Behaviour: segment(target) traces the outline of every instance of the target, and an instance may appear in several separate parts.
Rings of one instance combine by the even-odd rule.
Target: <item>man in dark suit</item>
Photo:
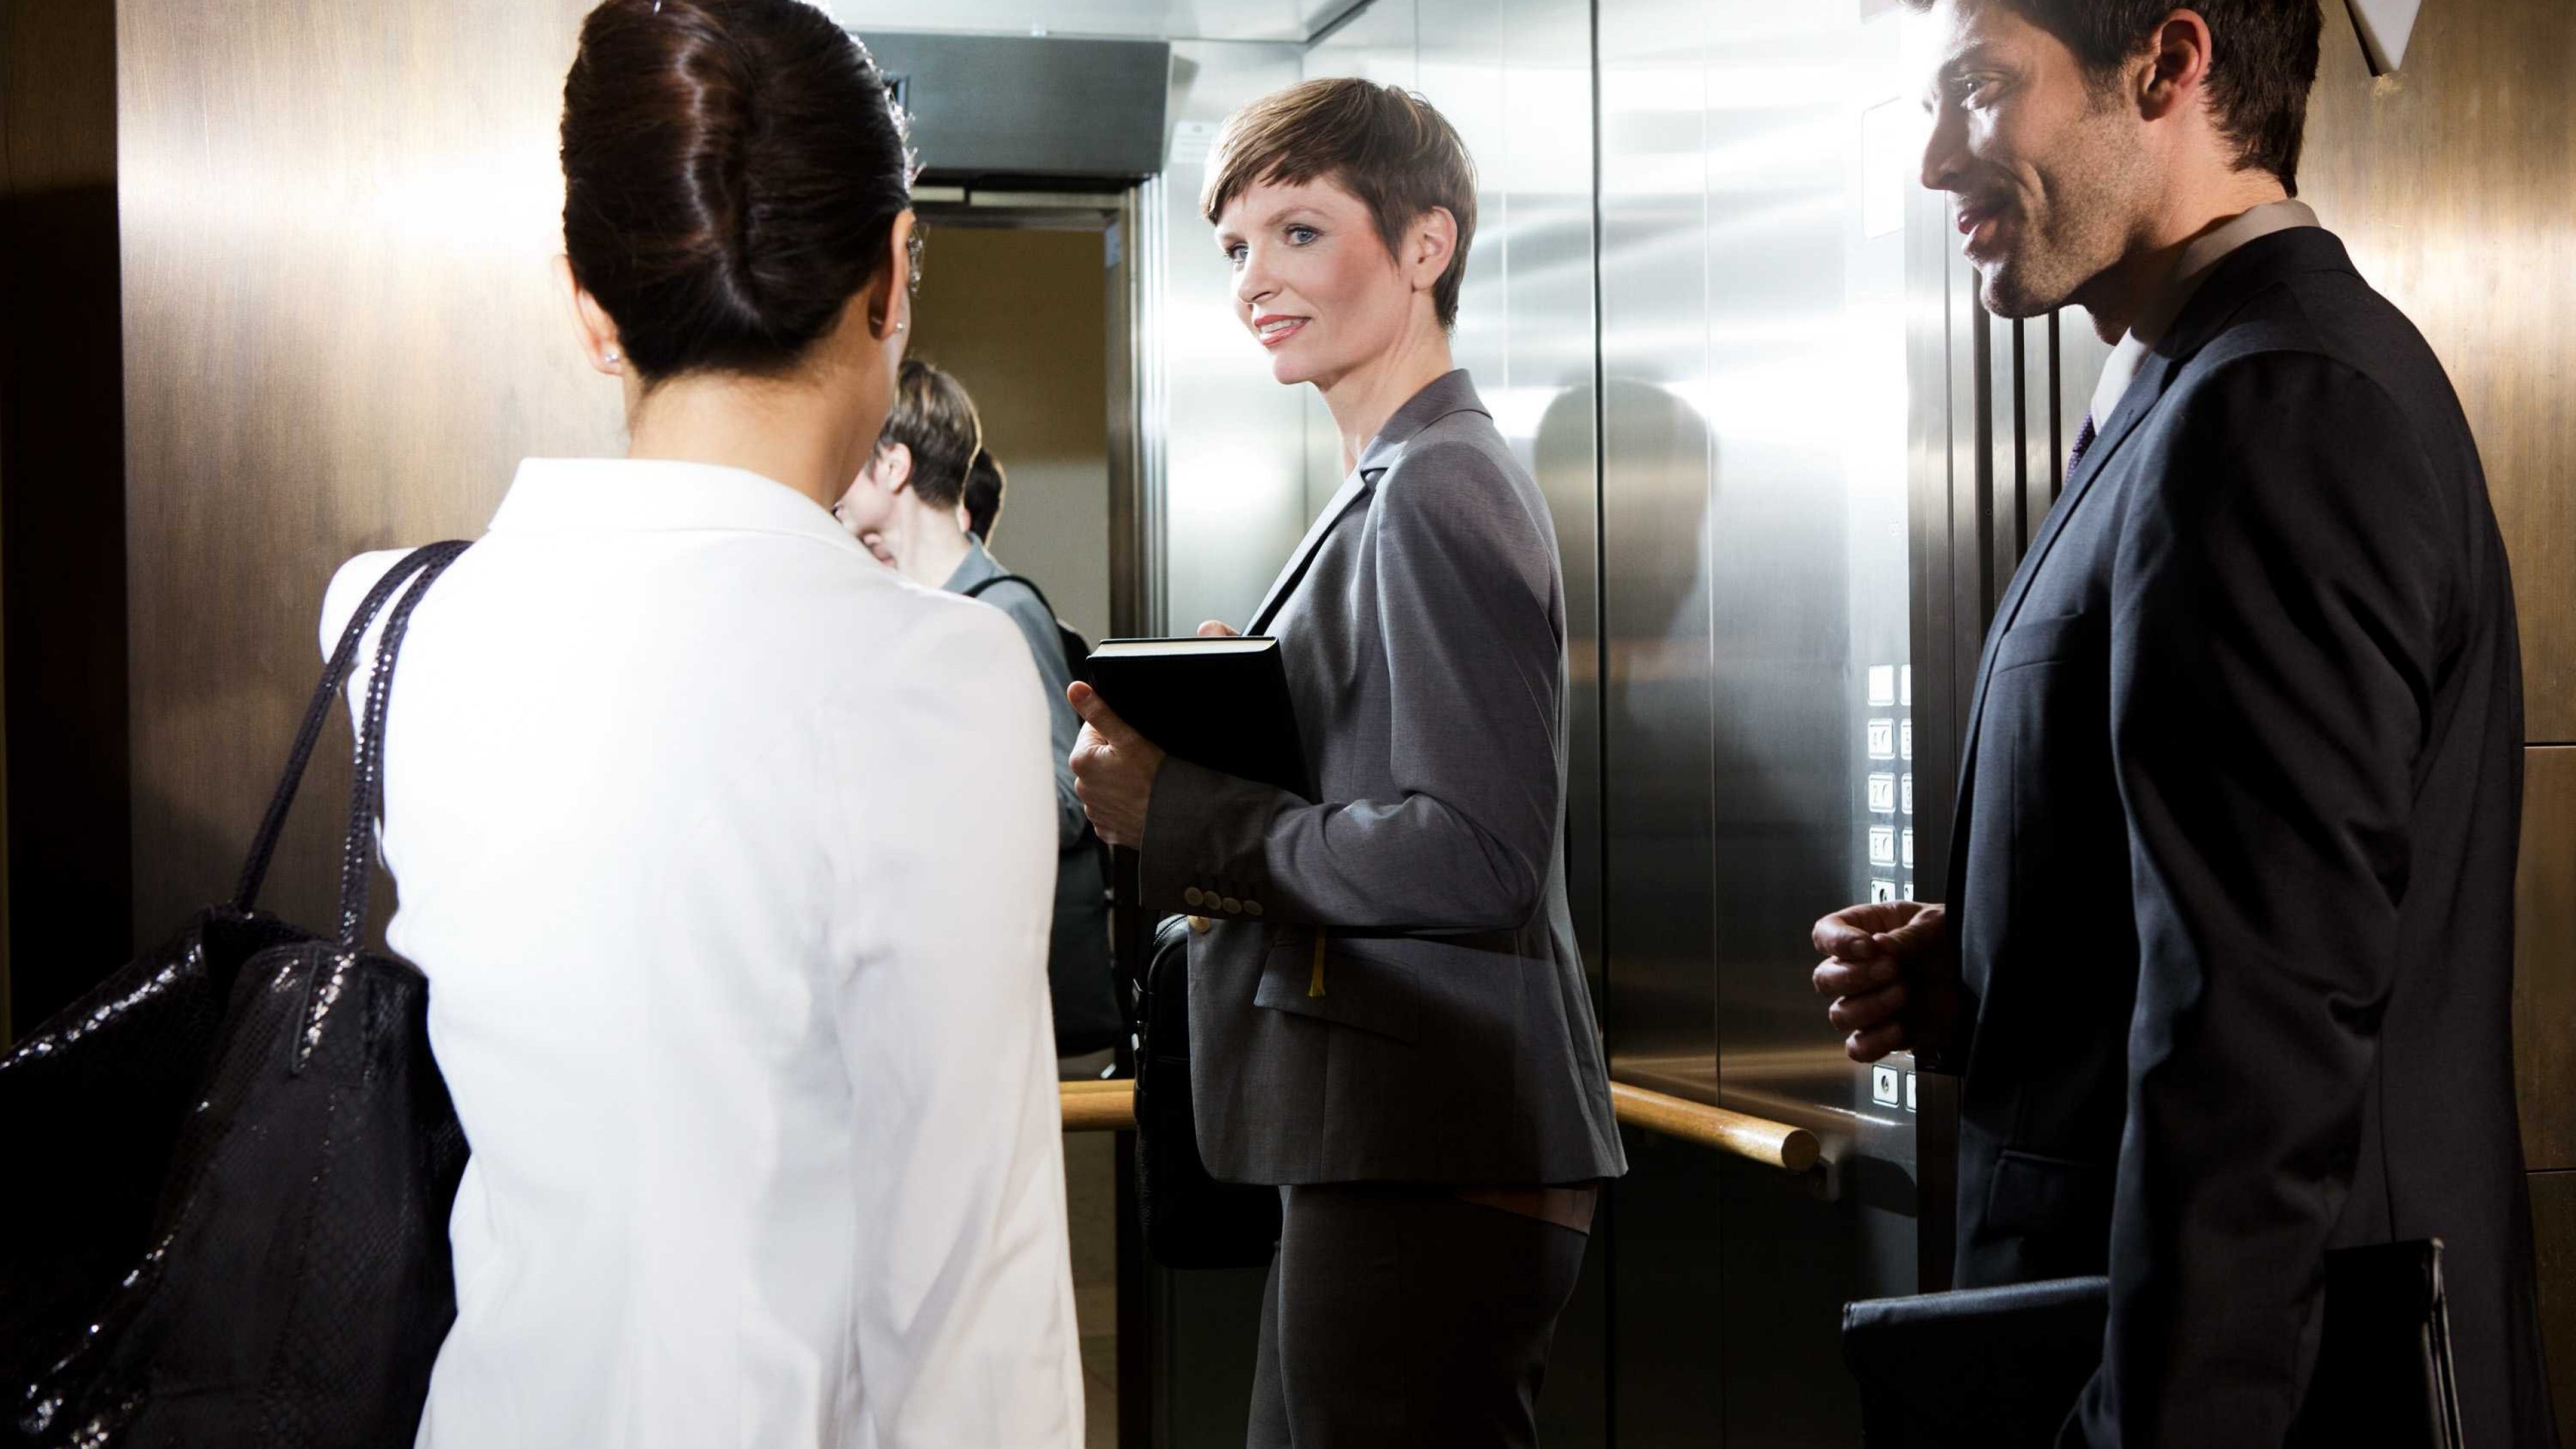
[[[2551,1439],[2513,1085],[2509,1012],[2522,731],[2516,631],[2507,567],[2470,429],[2434,354],[2291,194],[2321,18],[2313,0],[1908,0],[1933,12],[1942,43],[1924,181],[1952,194],[1989,309],[2016,318],[2081,304],[2116,349],[2063,494],[1995,614],[1968,723],[1947,902],[1852,907],[1818,923],[1816,981],[1857,1060],[1904,1048],[1962,1075],[1957,1281],[1971,1287],[2108,1271],[2113,1288],[2104,1361],[2063,1432],[2066,1444],[2279,1446],[2303,1401],[2318,1348],[2323,1255],[2345,1245],[2442,1238],[2467,1442],[2540,1448]]]

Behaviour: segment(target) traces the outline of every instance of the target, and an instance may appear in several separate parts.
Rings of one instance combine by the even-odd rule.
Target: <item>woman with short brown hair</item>
[[[1564,603],[1552,519],[1448,348],[1476,214],[1473,165],[1451,126],[1421,97],[1358,80],[1324,80],[1259,100],[1229,120],[1211,162],[1204,209],[1236,273],[1235,310],[1282,383],[1314,385],[1337,423],[1347,475],[1248,627],[1278,637],[1317,801],[1168,758],[1078,684],[1072,692],[1088,723],[1074,766],[1099,835],[1138,850],[1147,907],[1191,912],[1191,1095],[1202,1156],[1218,1178],[1281,1186],[1284,1224],[1265,1299],[1250,1440],[1253,1446],[1530,1445],[1551,1332],[1579,1272],[1599,1181],[1624,1171],[1590,1000],[1570,927],[1561,841],[1566,756]]]

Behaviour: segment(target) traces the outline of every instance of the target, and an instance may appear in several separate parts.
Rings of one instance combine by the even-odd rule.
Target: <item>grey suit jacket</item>
[[[1463,370],[1429,384],[1392,417],[1306,536],[1248,631],[1278,636],[1318,803],[1170,758],[1156,780],[1140,855],[1146,907],[1213,918],[1190,952],[1192,1084],[1201,1153],[1218,1178],[1267,1184],[1379,1180],[1509,1184],[1574,1183],[1625,1171],[1590,999],[1572,936],[1561,845],[1566,758],[1564,607],[1553,522],[1534,481],[1510,454]]]

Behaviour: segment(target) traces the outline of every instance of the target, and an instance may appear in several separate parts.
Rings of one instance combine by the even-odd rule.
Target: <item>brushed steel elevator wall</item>
[[[1908,235],[1940,221],[1918,198],[1919,109],[1901,66],[1904,17],[1888,5],[1789,6],[1752,0],[1604,0],[1600,13],[1604,708],[1608,1020],[1614,1077],[1812,1127],[1831,1140],[1836,1168],[1813,1182],[1631,1136],[1635,1172],[1620,1186],[1614,1235],[1618,1441],[1849,1444],[1859,1433],[1837,1353],[1838,1310],[1848,1298],[1915,1287],[1919,1205],[1913,1114],[1847,1061],[1808,984],[1812,920],[1855,899],[1917,895],[1913,775],[1948,768],[1912,749],[1910,498],[1913,471],[1942,459],[1919,444],[1917,399],[1947,386],[1947,360],[1937,347],[1918,365]]]
[[[434,7],[392,7],[352,0],[213,7],[187,0],[123,0],[117,7],[127,468],[136,927],[148,937],[227,889],[319,665],[315,629],[323,590],[336,564],[360,551],[479,533],[522,455],[622,452],[618,387],[583,365],[549,260],[561,250],[556,121],[583,0],[466,0]],[[346,749],[339,718],[273,879],[273,904],[304,920],[322,919]]]

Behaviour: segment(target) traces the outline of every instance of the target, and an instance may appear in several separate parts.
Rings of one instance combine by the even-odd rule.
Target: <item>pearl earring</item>
[[[604,362],[611,366],[617,365],[621,360],[621,353],[617,350],[612,348],[605,351],[603,355]]]

